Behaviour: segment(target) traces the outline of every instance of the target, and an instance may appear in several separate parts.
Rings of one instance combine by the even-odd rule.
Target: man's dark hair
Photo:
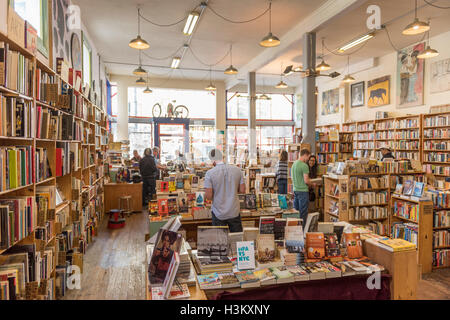
[[[309,155],[311,154],[309,150],[307,149],[302,149],[300,152],[300,156]]]

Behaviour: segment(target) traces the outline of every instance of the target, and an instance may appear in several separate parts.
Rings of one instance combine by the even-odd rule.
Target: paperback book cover
[[[189,208],[188,204],[188,200],[187,196],[183,195],[178,197],[178,204],[179,212],[182,213],[187,213]]]
[[[259,287],[260,285],[258,278],[254,275],[253,271],[247,270],[249,271],[240,271],[235,273],[236,277],[238,280],[242,288],[255,287]]]
[[[211,255],[226,256],[228,252],[228,235],[229,231],[228,226],[199,226],[197,230],[197,249],[199,255]]]
[[[419,182],[415,181],[414,184],[413,196],[420,198],[422,197],[424,189],[424,184],[423,182]]]
[[[275,218],[274,216],[270,216],[268,217],[260,217],[259,229],[259,233],[262,234],[273,234],[274,232]]]
[[[168,199],[158,199],[158,214],[161,216],[167,216],[169,214]]]
[[[326,256],[329,257],[337,257],[341,255],[340,252],[339,243],[337,239],[337,235],[335,234],[325,234],[325,246]]]
[[[161,181],[161,192],[166,193],[170,192],[169,191],[169,182],[167,181]]]
[[[406,180],[403,184],[403,194],[408,196],[412,195],[413,189],[413,182],[410,180]]]
[[[344,233],[345,245],[346,243],[347,251],[347,255],[349,259],[361,258],[363,255],[362,241],[361,240],[360,233]]]
[[[238,197],[241,211],[242,209],[246,209],[246,195],[244,194],[238,194]]]
[[[246,194],[245,197],[245,209],[253,210],[256,209],[256,195],[254,194]]]
[[[252,241],[243,241],[241,242],[237,242],[237,265],[239,270],[254,269],[255,267],[255,253],[254,242]]]
[[[177,202],[177,198],[173,197],[168,199],[168,214],[170,215],[174,215],[178,213]]]
[[[281,210],[282,209],[288,209],[288,207],[287,200],[285,195],[278,195],[278,204]]]
[[[196,197],[196,206],[199,207],[203,207],[204,205],[205,199],[204,201],[205,192],[197,192],[195,193]]]
[[[257,244],[258,262],[265,263],[272,261],[274,261],[275,257],[275,248],[274,235],[272,234],[260,234],[257,238]]]
[[[307,257],[313,259],[323,258],[325,255],[325,245],[324,234],[320,232],[310,232],[306,233],[306,245]]]
[[[231,273],[220,273],[219,275],[219,279],[221,284],[221,288],[233,288],[240,287],[240,285],[239,281],[234,273],[230,272]]]

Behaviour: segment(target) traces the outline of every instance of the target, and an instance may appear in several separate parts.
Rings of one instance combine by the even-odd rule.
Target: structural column
[[[129,140],[128,127],[128,85],[124,82],[118,82],[118,103],[117,126],[117,137],[116,141]]]
[[[315,136],[316,114],[315,78],[314,73],[316,62],[316,34],[312,32],[310,33],[305,33],[302,40],[303,58],[303,69],[313,71],[306,74],[308,75],[303,80],[303,101],[302,124],[303,143],[309,143],[311,147],[311,152],[315,154]]]
[[[255,160],[255,164],[257,159],[256,146],[256,72],[249,72],[248,79],[249,106],[248,113],[248,117],[249,149],[249,160]]]

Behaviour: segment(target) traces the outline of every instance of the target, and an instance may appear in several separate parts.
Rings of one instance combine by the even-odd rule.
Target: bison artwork
[[[368,92],[368,106],[373,107],[382,106],[390,103],[390,76],[386,76],[368,81],[368,84],[367,88]]]

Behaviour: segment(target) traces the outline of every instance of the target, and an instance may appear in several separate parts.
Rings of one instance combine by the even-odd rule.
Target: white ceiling
[[[138,63],[138,51],[128,47],[128,42],[137,35],[137,5],[141,4],[141,15],[159,24],[167,24],[179,20],[195,7],[201,1],[185,0],[73,0],[81,9],[82,19],[102,58],[106,63],[109,73],[130,75],[135,66],[129,64]],[[268,33],[268,14],[251,23],[233,24],[225,21],[206,9],[194,33],[191,43],[192,51],[206,64],[213,64],[222,58],[233,43],[233,65],[239,69],[265,50],[276,50],[276,48],[261,48],[257,42]],[[369,4],[380,5],[382,23],[388,23],[388,28],[393,42],[399,49],[420,40],[422,36],[402,36],[401,31],[413,18],[413,0],[379,0],[369,1],[361,0],[355,6],[316,29],[317,35],[317,55],[321,54],[321,37],[325,38],[326,46],[330,49],[334,49],[367,32],[366,22],[367,16],[366,9]],[[326,2],[325,0],[272,0],[272,32],[280,38],[301,21]],[[148,55],[157,58],[171,55],[187,41],[188,37],[183,35],[184,22],[171,27],[161,27],[155,26],[141,19],[141,34],[150,44],[150,48],[144,52]],[[199,79],[209,79],[209,68],[196,60],[191,52],[187,51],[180,65],[181,71],[168,69],[172,59],[160,60],[142,57],[143,64],[149,66],[150,75],[176,78]],[[207,3],[216,11],[228,18],[236,20],[243,20],[251,18],[264,11],[268,5],[268,0],[211,0]],[[276,56],[273,60],[255,71],[266,75],[256,77],[259,85],[263,78],[266,85],[272,85],[279,81],[280,68],[292,64],[297,65],[301,63],[301,33],[297,41],[281,52],[276,52]],[[423,20],[431,18],[431,37],[450,30],[450,10],[442,10],[426,5],[420,0],[418,4],[424,7],[418,10],[418,16]],[[385,31],[381,30],[363,48],[351,56],[351,64],[374,56],[378,57],[394,51],[388,41]],[[223,71],[230,63],[229,56],[213,68],[213,79],[224,80],[237,76],[224,76]],[[338,70],[347,64],[346,57],[333,55],[325,50],[326,61]],[[300,76],[294,75],[286,78],[285,82],[292,86],[300,85]],[[432,1],[444,6],[450,3],[446,0]],[[449,44],[434,44],[439,51],[439,46]]]

